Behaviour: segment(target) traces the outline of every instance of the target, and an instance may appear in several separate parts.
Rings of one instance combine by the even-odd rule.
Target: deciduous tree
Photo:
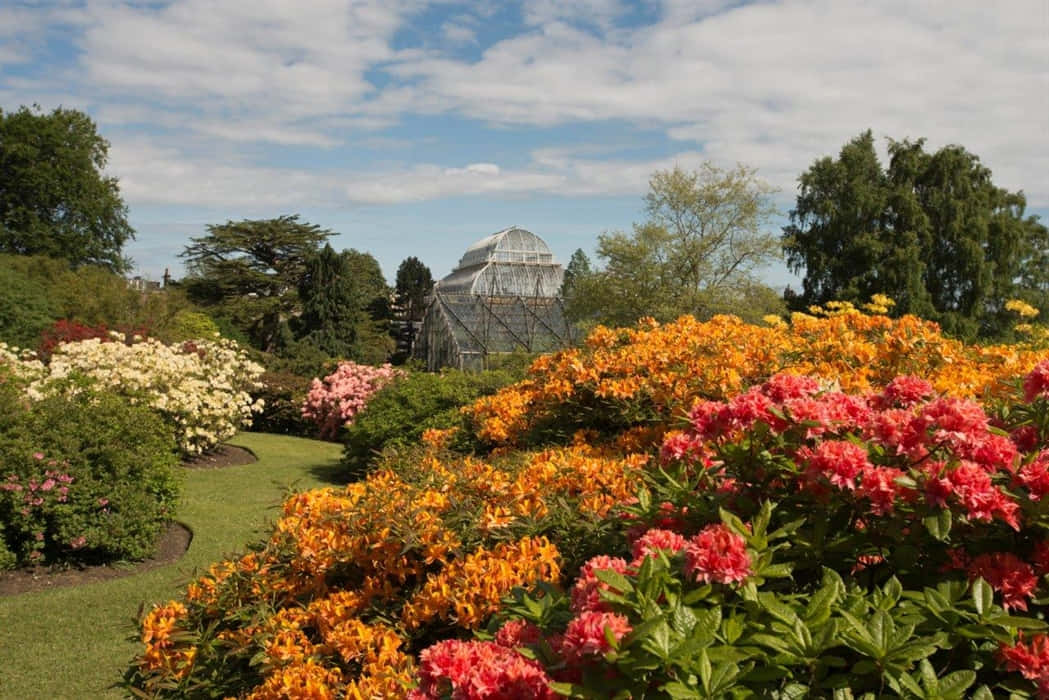
[[[888,141],[889,168],[881,167],[870,130],[844,145],[838,159],[820,158],[799,179],[799,195],[782,236],[788,264],[794,273],[804,272],[803,290],[792,302],[801,307],[833,300],[861,301],[878,292],[895,298],[898,310],[938,320],[949,332],[965,336],[996,334],[1002,330],[1004,301],[1045,283],[1046,273],[1039,265],[1047,256],[1046,229],[1034,216],[1025,216],[1025,196],[993,185],[991,171],[963,147],[951,144],[931,154],[924,149],[924,140]]]
[[[74,265],[96,264],[121,273],[130,269],[130,262],[122,253],[123,245],[135,235],[127,219],[127,208],[120,195],[117,178],[102,174],[107,162],[109,143],[97,133],[95,123],[83,112],[59,108],[46,115],[38,108],[24,108],[5,114],[0,109],[0,252],[30,255],[37,254],[67,259]]]
[[[706,162],[698,171],[689,172],[678,168],[654,173],[645,200],[648,220],[635,226],[632,233],[615,232],[598,237],[597,255],[604,266],[597,272],[576,274],[572,277],[573,295],[568,311],[573,318],[620,325],[633,324],[640,316],[652,316],[659,320],[670,320],[686,313],[703,318],[719,313],[734,313],[749,318],[779,310],[778,302],[771,308],[755,308],[752,300],[770,298],[769,294],[755,294],[755,288],[763,287],[755,272],[779,258],[778,241],[765,229],[776,210],[771,199],[774,190],[749,167],[741,164],[726,170]]]

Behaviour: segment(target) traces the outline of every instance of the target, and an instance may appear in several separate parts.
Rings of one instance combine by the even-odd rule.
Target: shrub
[[[935,327],[912,318],[860,317],[852,312],[761,328],[725,319],[593,332],[586,349],[537,359],[528,380],[476,401],[468,412],[480,436],[498,445],[485,457],[442,452],[448,433],[427,430],[422,446],[386,456],[361,482],[291,496],[269,539],[191,583],[183,599],[156,608],[142,619],[143,654],[128,674],[129,684],[148,693],[176,695],[190,691],[268,697],[310,686],[319,694],[403,696],[419,657],[416,696],[493,697],[486,673],[504,671],[507,685],[552,678],[557,692],[586,697],[771,697],[898,695],[902,697],[1030,696],[1045,670],[1048,554],[1049,362],[1045,355],[1006,347],[979,348],[944,340]],[[490,633],[477,642],[449,643],[481,631]],[[490,645],[523,650],[520,662]],[[539,450],[510,448],[543,440]]]
[[[302,416],[302,406],[311,381],[309,377],[301,376],[290,372],[268,371],[259,377],[259,387],[252,392],[252,396],[263,404],[262,411],[253,418],[252,429],[256,431],[291,435],[303,437],[313,437],[316,433],[316,425]]]
[[[302,408],[302,415],[317,426],[321,439],[335,439],[341,429],[353,421],[355,416],[363,409],[372,396],[385,386],[403,375],[402,371],[395,369],[387,363],[379,367],[358,364],[352,361],[340,362],[335,371],[321,379],[313,379]]]
[[[206,313],[184,309],[176,312],[169,321],[164,324],[163,335],[167,342],[179,342],[202,339],[211,340],[221,335],[219,327]]]
[[[123,335],[115,334],[114,338],[123,342],[104,342],[96,338],[61,344],[55,348],[44,377],[33,382],[28,391],[30,398],[37,399],[68,389],[65,379],[76,376],[85,377],[96,383],[99,388],[126,396],[131,402],[141,402],[157,410],[174,430],[180,450],[186,454],[196,454],[212,448],[235,433],[241,426],[250,425],[252,413],[262,408],[250,395],[263,368],[249,359],[246,353],[231,341],[187,341],[180,344],[166,345],[154,339],[125,343]]]
[[[929,383],[913,377],[898,377],[880,393],[848,396],[805,376],[781,375],[726,402],[699,401],[684,432],[672,434],[662,446],[663,471],[625,512],[632,524],[632,548],[599,556],[582,568],[569,596],[547,586],[530,596],[521,591],[492,630],[518,641],[557,682],[554,687],[577,696],[640,696],[653,689],[678,698],[692,677],[708,698],[748,692],[784,697],[893,692],[900,697],[927,697],[938,690],[958,699],[973,685],[977,697],[996,697],[1024,690],[1016,670],[1049,691],[1049,668],[1032,648],[1044,648],[1044,574],[1049,571],[1047,516],[1040,501],[1049,490],[1049,433],[1039,433],[1034,450],[1022,451],[974,401],[935,395]],[[1047,359],[1028,376],[1024,414],[1037,414],[1040,426],[1049,412],[1049,363]],[[527,639],[504,630],[532,629]]]
[[[470,437],[460,409],[480,397],[489,395],[520,377],[519,373],[504,370],[469,373],[456,370],[448,370],[439,374],[413,372],[377,393],[344,431],[345,449],[343,464],[350,475],[358,475],[367,467],[377,452],[389,447],[405,447],[418,444],[424,432],[431,429],[442,430],[458,428],[457,437],[461,439]]]
[[[52,396],[31,405],[0,440],[0,520],[4,545],[21,564],[75,561],[105,562],[126,559],[143,559],[151,554],[160,531],[174,516],[179,492],[175,444],[171,429],[156,413],[146,407],[130,405],[123,397],[83,390],[71,396]]]

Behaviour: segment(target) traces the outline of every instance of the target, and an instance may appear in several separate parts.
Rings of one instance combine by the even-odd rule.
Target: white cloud
[[[460,168],[443,168],[433,165],[421,165],[407,170],[374,175],[358,175],[350,177],[345,185],[345,194],[351,202],[362,204],[392,204],[430,200],[463,195],[503,195],[528,194],[556,191],[564,182],[564,176],[560,174],[526,170],[505,172],[497,165],[490,163],[473,163]]]
[[[389,108],[455,112],[501,124],[553,125],[578,121],[616,119],[665,128],[673,138],[691,141],[716,160],[751,162],[786,187],[815,157],[836,152],[846,140],[866,128],[896,138],[927,136],[931,146],[958,142],[983,158],[1007,188],[1025,187],[1033,202],[1049,203],[1049,17],[1049,6],[1036,0],[1004,4],[887,2],[871,4],[823,0],[755,4],[731,9],[714,2],[700,8],[701,21],[684,22],[679,10],[653,26],[603,39],[558,22],[556,12],[548,12],[541,28],[495,44],[477,63],[426,59],[399,62],[394,70],[419,82],[382,105]]]

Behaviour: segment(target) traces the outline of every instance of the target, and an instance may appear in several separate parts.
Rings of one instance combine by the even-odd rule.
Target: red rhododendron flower
[[[1026,678],[1036,682],[1039,692],[1038,698],[1049,698],[1049,637],[1043,634],[1035,636],[1029,643],[1025,643],[1021,632],[1020,639],[1015,645],[1009,646],[1003,643],[999,648],[999,657],[1008,670],[1019,672]]]
[[[807,476],[814,480],[821,476],[825,477],[836,487],[853,491],[856,487],[856,479],[864,470],[872,468],[865,448],[848,441],[838,440],[829,440],[819,444],[814,450],[805,446],[798,451],[798,457],[807,464]]]
[[[782,403],[787,400],[808,397],[818,393],[821,388],[817,380],[808,376],[782,373],[772,376],[761,388],[763,393],[777,403]]]
[[[730,583],[744,581],[752,572],[751,563],[744,538],[733,532],[725,524],[715,524],[707,527],[689,541],[685,549],[685,572],[701,583]]]
[[[549,688],[550,679],[540,665],[507,648],[491,642],[446,640],[435,644],[420,653],[418,670],[419,688],[409,696],[415,700],[423,700],[450,697],[460,700],[518,700],[522,698],[535,698],[552,699],[558,696]]]
[[[663,550],[669,553],[676,553],[684,549],[688,542],[681,534],[668,530],[653,528],[644,533],[633,545],[632,550],[633,559],[632,566],[639,566],[645,557],[654,554],[656,550]]]
[[[895,468],[883,467],[873,467],[863,471],[858,495],[866,498],[870,501],[872,514],[881,515],[892,514],[896,499],[903,497],[909,500],[913,498],[913,492],[896,484],[895,480],[906,475],[903,471]]]
[[[946,478],[950,481],[955,497],[966,508],[969,519],[989,522],[996,516],[1015,529],[1019,530],[1019,522],[1017,516],[1020,507],[993,484],[990,475],[980,466],[968,461],[962,461],[957,467],[947,473]]]
[[[920,402],[933,394],[933,386],[927,381],[918,377],[907,375],[901,375],[890,381],[881,394],[876,397],[875,402],[879,407],[888,408],[893,406],[908,407]]]
[[[1049,450],[1044,450],[1033,461],[1020,467],[1016,476],[1015,481],[1024,486],[1028,491],[1031,500],[1039,500],[1049,492]]]
[[[1049,360],[1044,360],[1037,364],[1025,378],[1023,385],[1026,402],[1032,402],[1037,398],[1049,398]]]
[[[585,611],[569,622],[562,641],[561,652],[568,661],[578,661],[604,654],[612,649],[606,634],[606,628],[617,642],[631,632],[632,628],[625,616],[609,612]]]
[[[528,621],[521,619],[514,619],[506,622],[497,633],[494,639],[495,643],[511,649],[535,645],[539,643],[542,638],[542,632],[539,627]]]
[[[971,580],[981,577],[990,584],[993,589],[1002,593],[1003,605],[1006,609],[1016,608],[1027,611],[1027,599],[1033,595],[1038,583],[1038,579],[1032,567],[1014,554],[1007,552],[981,554],[974,558],[968,569],[968,575]]]
[[[571,590],[572,608],[575,612],[586,611],[596,611],[609,610],[608,605],[601,600],[600,591],[605,590],[612,590],[610,586],[598,579],[595,572],[599,570],[609,570],[625,575],[633,573],[629,565],[624,559],[605,555],[598,555],[586,562],[581,569],[579,577]]]

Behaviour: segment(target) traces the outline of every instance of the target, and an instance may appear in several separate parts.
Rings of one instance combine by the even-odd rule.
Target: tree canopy
[[[1025,216],[1025,196],[993,185],[990,170],[961,146],[949,145],[931,154],[924,149],[924,139],[888,142],[888,169],[879,162],[870,130],[844,145],[837,160],[824,156],[799,177],[799,194],[788,225],[783,230],[783,245],[791,271],[805,273],[802,291],[789,300],[799,308],[832,300],[861,301],[877,293],[893,297],[898,311],[912,313],[939,321],[948,332],[964,336],[999,334],[1005,322],[1004,304],[1007,299],[1046,289],[1047,232],[1035,216]]]
[[[351,249],[338,253],[328,244],[307,260],[305,272],[298,287],[303,313],[292,326],[298,340],[312,345],[332,357],[347,358],[372,364],[383,363],[391,350],[392,340],[389,335],[389,290],[378,263],[372,255]]]
[[[396,301],[407,321],[421,321],[425,308],[425,298],[430,292],[434,284],[431,270],[415,256],[410,256],[402,261],[396,272],[395,291]]]
[[[207,227],[207,235],[193,238],[182,254],[190,276],[183,282],[191,298],[204,305],[221,305],[237,326],[244,330],[258,347],[265,350],[274,350],[281,335],[281,325],[301,310],[298,288],[306,272],[307,261],[334,232],[300,221],[297,214],[273,219],[232,221]]]
[[[678,168],[654,173],[645,198],[647,221],[634,225],[633,233],[606,233],[598,237],[597,256],[603,265],[598,271],[586,271],[582,259],[573,258],[577,264],[569,281],[573,292],[567,306],[573,319],[620,325],[633,324],[639,317],[650,316],[665,322],[687,313],[703,318],[719,313],[733,313],[750,318],[779,310],[776,295],[758,281],[755,272],[780,257],[777,238],[764,230],[775,213],[772,188],[758,177],[754,169],[741,164],[726,170],[706,162],[697,172]],[[763,306],[754,307],[755,299]]]
[[[121,273],[130,269],[130,261],[121,254],[124,244],[135,236],[127,219],[127,208],[120,195],[117,178],[102,174],[107,162],[109,143],[97,133],[95,123],[83,112],[59,108],[46,115],[37,108],[22,107],[18,111],[5,113],[0,109],[0,252],[28,255],[36,254],[67,259],[74,265],[96,264]]]

